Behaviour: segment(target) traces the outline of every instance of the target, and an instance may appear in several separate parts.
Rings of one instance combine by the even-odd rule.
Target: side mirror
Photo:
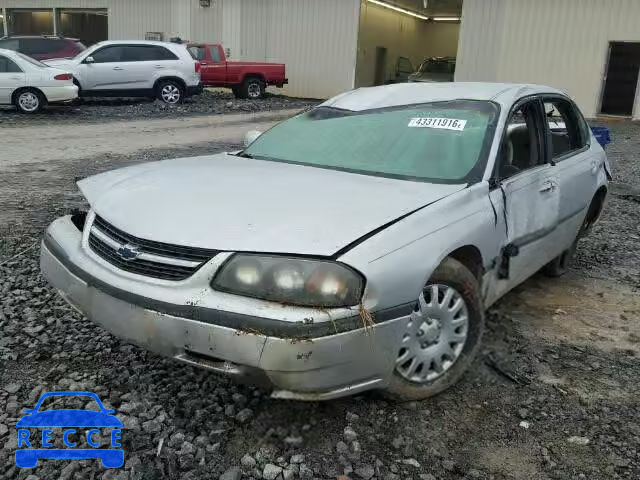
[[[257,139],[262,133],[261,131],[255,130],[251,130],[246,133],[243,140],[243,144],[246,148],[247,147]]]
[[[93,57],[91,56],[89,56],[85,58],[84,63],[94,63],[95,61]]]

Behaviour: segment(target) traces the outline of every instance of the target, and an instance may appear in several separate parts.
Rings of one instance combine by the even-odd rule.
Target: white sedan
[[[78,98],[78,88],[73,82],[72,74],[60,69],[49,67],[40,62],[18,52],[4,49],[0,49],[0,105],[15,105],[20,112],[27,113],[34,113],[40,110],[47,104],[68,102]]]

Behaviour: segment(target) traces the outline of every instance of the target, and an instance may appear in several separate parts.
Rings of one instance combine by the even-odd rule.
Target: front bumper
[[[68,302],[91,320],[117,336],[155,352],[194,365],[250,382],[274,388],[274,397],[308,400],[330,399],[374,388],[384,388],[392,371],[407,317],[402,315],[377,323],[366,330],[360,327],[332,334],[322,330],[315,339],[298,336],[300,324],[296,322],[280,322],[291,326],[293,335],[287,335],[286,329],[273,330],[273,319],[220,310],[198,309],[188,305],[172,304],[174,310],[167,309],[161,298],[153,298],[154,288],[148,287],[148,296],[132,295],[131,289],[117,286],[132,280],[119,278],[117,269],[97,262],[68,216],[55,221],[46,232],[41,253],[41,268],[44,276]],[[288,315],[296,307],[287,307]],[[345,323],[347,319],[338,320],[344,328]],[[247,318],[253,318],[254,322],[246,324]]]

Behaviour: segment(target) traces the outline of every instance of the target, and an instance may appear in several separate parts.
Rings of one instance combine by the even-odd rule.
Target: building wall
[[[356,75],[356,86],[370,86],[374,84],[375,70],[376,47],[385,47],[387,51],[386,80],[393,79],[395,72],[397,60],[400,56],[409,58],[416,69],[426,57],[437,56],[455,56],[458,48],[459,23],[429,22],[394,11],[369,2],[363,1],[361,6]]]
[[[359,0],[242,0],[238,23],[224,26],[224,35],[237,38],[239,43],[234,52],[233,46],[225,45],[231,49],[232,58],[285,63],[289,84],[282,90],[278,89],[273,91],[301,97],[326,98],[354,87]],[[224,8],[228,9],[228,4],[237,0],[224,0]]]
[[[537,83],[547,84],[567,91],[576,101],[587,117],[594,117],[598,112],[610,41],[640,41],[640,2],[636,0],[535,0],[464,0],[456,76],[456,80],[480,80]],[[640,117],[640,108],[636,98],[635,118]]]

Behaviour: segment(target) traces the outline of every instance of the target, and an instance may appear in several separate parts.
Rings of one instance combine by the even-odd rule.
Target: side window
[[[156,60],[178,60],[178,57],[172,52],[168,49],[163,47],[157,46],[153,47],[152,47],[155,52],[156,57],[157,56]]]
[[[124,53],[123,61],[132,62],[152,61],[171,60],[178,59],[175,55],[166,48],[152,45],[132,45],[123,47]]]
[[[408,58],[404,57],[399,57],[397,63],[397,71],[401,73],[413,73],[414,71],[413,67],[410,60]]]
[[[500,179],[505,179],[528,169],[542,164],[544,158],[541,147],[541,130],[538,100],[533,100],[522,105],[512,113],[504,129],[506,129],[500,151],[498,166],[498,172]]]
[[[206,58],[206,52],[204,47],[200,46],[189,46],[188,49],[193,58],[200,61],[204,61]]]
[[[90,55],[94,58],[94,63],[105,63],[118,62],[123,61],[123,57],[122,53],[123,49],[121,46],[108,46],[98,50]]]
[[[556,159],[572,152],[583,148],[587,143],[589,138],[586,129],[584,120],[571,102],[560,98],[552,98],[544,100],[544,108],[551,139],[552,157]]]
[[[217,63],[221,61],[219,49],[216,47],[211,47],[210,50],[212,61]]]
[[[0,56],[0,73],[21,73],[22,71],[18,65],[10,59],[4,56]]]

